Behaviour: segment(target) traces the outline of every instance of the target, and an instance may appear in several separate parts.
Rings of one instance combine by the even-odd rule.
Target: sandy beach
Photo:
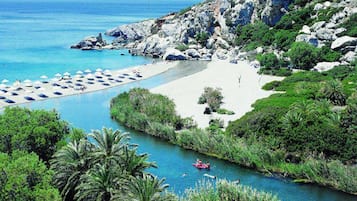
[[[184,117],[192,117],[197,123],[199,127],[204,128],[208,126],[210,119],[214,119],[218,118],[224,120],[225,126],[227,125],[229,121],[235,120],[241,117],[247,112],[251,111],[253,109],[251,106],[256,100],[266,97],[275,92],[272,91],[267,91],[260,89],[263,85],[274,80],[280,80],[284,79],[281,77],[262,75],[257,74],[258,69],[253,67],[246,61],[239,61],[238,64],[233,64],[226,61],[213,61],[208,64],[206,69],[197,73],[171,82],[157,87],[151,90],[153,92],[165,95],[174,100],[178,114]],[[221,107],[235,112],[235,115],[220,115],[216,113],[209,115],[205,115],[203,114],[206,104],[201,105],[197,103],[200,95],[203,93],[205,87],[221,88],[224,98]]]
[[[175,67],[179,62],[157,62],[157,63],[138,66],[117,70],[112,70],[110,71],[101,69],[97,69],[93,72],[79,72],[75,75],[71,75],[64,73],[53,78],[47,78],[36,80],[38,81],[25,80],[21,82],[16,82],[12,84],[6,83],[2,83],[0,86],[0,109],[8,106],[17,105],[34,101],[39,101],[51,98],[57,98],[65,96],[81,94],[109,88],[145,79],[164,72],[171,68]]]

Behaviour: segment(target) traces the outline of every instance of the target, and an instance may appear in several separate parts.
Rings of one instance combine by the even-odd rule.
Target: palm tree
[[[172,200],[173,198],[169,196],[165,196],[164,191],[168,186],[168,184],[164,184],[165,179],[160,179],[160,181],[157,177],[150,175],[152,174],[145,174],[141,177],[137,176],[138,177],[132,177],[130,181],[128,182],[127,187],[127,191],[126,200],[133,201],[157,201]]]
[[[93,131],[89,136],[93,138],[94,142],[93,143],[96,147],[92,155],[95,162],[101,163],[103,162],[108,165],[110,165],[114,163],[119,163],[119,160],[123,149],[128,146],[128,142],[129,138],[128,134],[124,133],[122,133],[118,130],[113,131],[112,129],[103,128],[101,132],[97,130]]]
[[[126,173],[132,176],[142,176],[144,172],[145,169],[152,167],[157,167],[155,163],[146,161],[148,160],[148,154],[137,154],[137,152],[135,148],[134,149],[130,149],[126,146],[123,151],[123,156],[122,154],[120,162],[121,161],[120,165],[122,169],[126,171]]]
[[[113,200],[113,197],[116,192],[121,192],[117,189],[120,189],[120,184],[124,178],[120,176],[120,169],[113,167],[106,167],[106,165],[100,164],[96,164],[95,167],[90,170],[87,174],[82,177],[81,182],[76,188],[77,192],[76,197],[79,201],[83,200],[104,201],[108,201]]]
[[[344,94],[342,85],[340,81],[336,80],[330,80],[325,83],[320,92],[321,92],[322,96],[326,98],[331,101],[332,104],[342,106],[346,104],[346,95]]]
[[[91,162],[88,153],[92,150],[93,146],[85,140],[78,141],[73,141],[63,148],[55,153],[53,158],[51,161],[51,169],[55,172],[53,177],[53,181],[56,187],[60,190],[63,200],[73,200],[76,191],[75,189],[79,182],[81,176],[84,175],[91,166]]]

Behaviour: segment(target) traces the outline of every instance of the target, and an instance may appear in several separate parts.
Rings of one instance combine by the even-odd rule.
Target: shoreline
[[[134,82],[138,82],[160,74],[178,65],[179,61],[161,61],[155,63],[136,66],[115,70],[107,71],[99,70],[95,72],[79,74],[72,76],[65,75],[57,78],[58,79],[52,78],[42,79],[47,82],[25,80],[24,83],[16,82],[12,85],[6,85],[2,84],[0,88],[0,110],[2,110],[8,106],[17,106],[23,104],[51,99],[83,94],[103,90]],[[6,100],[11,100],[15,103],[7,103]],[[30,96],[33,100],[24,99]],[[43,94],[46,96],[40,97],[39,95]],[[57,96],[55,92],[59,92]]]
[[[281,77],[266,75],[260,75],[257,73],[258,69],[251,66],[248,61],[239,61],[238,64],[233,64],[223,60],[221,61],[212,61],[208,63],[207,68],[202,71],[196,73],[170,82],[151,89],[150,92],[162,94],[173,100],[176,105],[177,113],[183,117],[192,117],[197,123],[199,128],[205,128],[209,126],[209,121],[212,119],[223,119],[225,126],[231,121],[241,118],[245,114],[253,109],[251,106],[256,100],[267,97],[276,92],[264,90],[260,88],[267,83],[276,80],[281,80],[285,77]],[[234,115],[223,115],[215,113],[208,115],[203,113],[207,104],[197,104],[199,97],[204,91],[204,87],[220,88],[223,96],[223,103],[220,107],[234,112]]]

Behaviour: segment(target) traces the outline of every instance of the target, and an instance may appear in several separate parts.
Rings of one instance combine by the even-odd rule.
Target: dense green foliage
[[[357,192],[357,185],[356,180],[349,180],[345,178],[356,178],[357,172],[356,167],[345,165],[336,159],[342,160],[346,163],[352,163],[356,158],[356,124],[352,123],[357,118],[353,114],[357,109],[353,96],[349,97],[347,102],[352,104],[340,113],[331,109],[332,105],[319,95],[321,86],[325,81],[344,78],[345,79],[351,75],[346,75],[346,70],[335,70],[324,74],[316,72],[303,72],[294,74],[277,84],[276,89],[285,91],[254,103],[255,109],[238,120],[230,123],[225,133],[221,130],[220,120],[215,120],[204,130],[195,128],[187,129],[177,132],[173,131],[170,142],[192,150],[214,156],[265,172],[279,172],[297,179],[296,181],[305,182],[314,182],[336,188],[350,193]],[[114,103],[124,105],[128,102],[112,101],[112,108],[116,108]],[[135,113],[134,109],[131,113]]]
[[[111,116],[116,120],[131,128],[141,131],[169,140],[174,140],[175,136],[175,130],[195,126],[190,118],[183,119],[176,115],[174,103],[166,97],[158,94],[152,94],[146,89],[135,88],[127,92],[120,94],[111,101]]]
[[[246,186],[234,184],[225,180],[218,180],[215,185],[208,181],[203,181],[198,183],[194,189],[186,190],[183,201],[219,201],[249,201],[278,201],[279,199],[275,196],[269,193],[261,192]]]
[[[344,80],[351,76],[356,77],[356,74],[351,72],[356,71],[356,67],[341,66],[325,73],[311,72],[302,72],[296,73],[280,82],[274,82],[264,86],[267,88],[284,91],[284,93],[275,94],[265,99],[259,100],[253,105],[255,109],[238,120],[231,122],[227,129],[227,133],[240,137],[249,138],[254,135],[273,149],[279,148],[283,148],[290,152],[294,152],[305,157],[318,154],[323,153],[324,157],[338,159],[345,162],[356,161],[357,157],[353,143],[356,143],[357,131],[355,128],[353,132],[346,132],[344,127],[349,127],[353,125],[351,121],[343,126],[342,116],[347,114],[347,110],[334,110],[332,105],[345,106],[347,97],[343,87]],[[351,104],[355,98],[351,95],[349,99]],[[354,106],[348,106],[349,110]],[[348,114],[348,118],[354,118]]]
[[[236,34],[237,36],[235,40],[235,44],[238,46],[245,46],[250,44],[252,46],[253,44],[253,48],[260,46],[270,45],[273,37],[273,33],[269,30],[269,26],[262,22],[256,22],[256,23],[243,26],[237,26],[236,29]]]
[[[67,123],[61,120],[57,112],[53,111],[35,110],[30,110],[25,108],[15,107],[10,108],[6,108],[0,118],[0,151],[11,154],[15,150],[19,150],[36,153],[43,161],[48,161],[56,150],[58,143],[65,138],[65,137],[69,132],[69,128]]]
[[[59,193],[57,189],[51,185],[51,183],[53,172],[48,169],[45,164],[41,161],[37,155],[33,153],[29,153],[18,151],[14,151],[11,155],[4,153],[0,153],[0,200],[6,200],[13,201],[17,200],[36,201],[41,201],[50,200],[57,201],[61,200]]]
[[[291,61],[295,68],[299,69],[308,70],[314,67],[314,66],[318,61],[318,50],[313,46],[304,42],[296,42],[292,44],[291,48],[288,53],[289,58],[290,56]]]
[[[129,138],[127,134],[123,134],[117,130],[115,131],[109,129],[103,128],[102,132],[98,131],[94,131],[87,138],[72,142],[55,153],[53,160],[51,162],[51,167],[55,173],[54,176],[54,183],[59,189],[64,200],[99,200],[108,201],[114,199],[123,198],[145,200],[165,200],[166,195],[164,191],[167,186],[163,182],[165,181],[152,176],[145,172],[146,168],[155,167],[155,164],[147,161],[149,155],[145,154],[138,154],[136,148],[128,143]],[[138,186],[146,187],[138,191]]]

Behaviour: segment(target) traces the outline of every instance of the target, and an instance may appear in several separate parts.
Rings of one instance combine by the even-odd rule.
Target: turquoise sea
[[[152,59],[141,57],[131,57],[126,50],[114,51],[84,51],[68,49],[70,45],[89,35],[94,35],[121,24],[134,22],[149,18],[154,18],[170,12],[177,11],[200,1],[198,0],[138,0],[130,2],[122,0],[104,0],[100,1],[90,0],[0,0],[0,80],[7,79],[12,82],[18,79],[38,79],[42,75],[52,76],[58,72],[62,73],[67,71],[73,73],[79,70],[100,68],[109,69],[114,69],[153,62]],[[267,191],[277,194],[281,200],[301,201],[335,201],[356,200],[355,196],[350,195],[314,185],[305,185],[295,184],[286,179],[265,176],[254,171],[242,168],[234,164],[182,149],[153,137],[126,129],[110,119],[109,112],[109,101],[114,96],[133,87],[142,87],[151,88],[186,75],[191,74],[204,68],[192,68],[192,63],[183,62],[180,66],[167,72],[142,81],[97,92],[61,98],[22,105],[29,108],[56,109],[60,114],[62,119],[70,122],[72,126],[81,128],[89,132],[94,129],[109,127],[122,130],[130,133],[132,140],[131,142],[139,145],[139,151],[149,153],[151,161],[155,161],[159,168],[149,170],[160,177],[165,177],[170,189],[181,194],[185,189],[194,187],[196,182],[204,178],[205,171],[200,171],[191,166],[197,157],[205,161],[210,161],[213,167],[209,173],[218,177],[233,180],[240,179],[241,183],[258,189]],[[183,173],[188,175],[182,178]]]

